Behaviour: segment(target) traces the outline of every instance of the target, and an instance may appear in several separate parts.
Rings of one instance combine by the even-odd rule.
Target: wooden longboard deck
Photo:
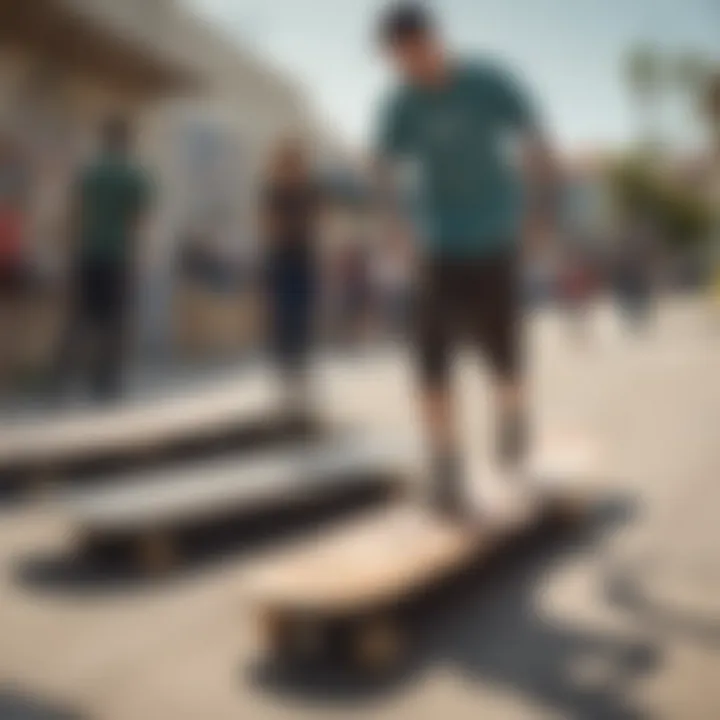
[[[326,616],[349,614],[378,607],[412,595],[445,576],[461,570],[472,560],[492,551],[508,539],[540,524],[550,511],[581,509],[584,499],[578,487],[569,482],[569,469],[555,487],[547,475],[550,467],[546,464],[531,493],[519,493],[511,511],[488,507],[477,512],[477,521],[452,521],[417,503],[393,507],[322,536],[303,546],[276,557],[254,571],[248,578],[247,590],[250,599],[259,608],[277,613]]]
[[[287,505],[308,496],[363,485],[381,478],[385,481],[398,480],[406,473],[411,456],[407,445],[399,441],[375,435],[360,436],[348,434],[329,438],[311,444],[305,443],[289,448],[195,463],[115,481],[111,487],[101,487],[67,494],[61,502],[62,510],[73,522],[90,531],[127,533],[206,519],[235,510],[239,511],[261,509],[280,504]]]
[[[267,567],[260,569],[249,581],[249,594],[257,604],[275,611],[327,614],[350,612],[355,608],[377,604],[413,590],[474,554],[480,541],[480,534],[439,519],[415,506],[393,508],[321,538],[314,543],[278,559]]]
[[[259,417],[267,416],[274,400],[270,385],[263,377],[250,377],[185,397],[174,397],[104,410],[86,411],[70,417],[23,423],[2,428],[0,435],[0,469],[75,461],[85,457],[130,451],[140,452],[187,438],[195,440],[235,428],[240,424],[254,421]]]
[[[468,509],[463,519],[446,518],[419,502],[398,504],[317,536],[311,541],[264,560],[245,576],[244,594],[256,616],[264,661],[308,663],[326,657],[334,664],[350,662],[357,669],[374,673],[388,671],[403,661],[410,641],[400,610],[405,601],[410,601],[469,568],[516,537],[539,529],[546,521],[575,522],[582,518],[590,504],[586,481],[597,468],[590,446],[564,442],[546,445],[517,477],[501,477],[489,470],[470,469],[463,507]],[[489,503],[486,490],[495,484],[495,498]]]

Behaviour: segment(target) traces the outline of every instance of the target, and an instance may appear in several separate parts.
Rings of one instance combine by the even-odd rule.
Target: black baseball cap
[[[401,2],[393,4],[385,10],[380,20],[378,36],[381,44],[387,46],[416,38],[430,33],[434,30],[436,25],[434,17],[426,5],[418,2]]]

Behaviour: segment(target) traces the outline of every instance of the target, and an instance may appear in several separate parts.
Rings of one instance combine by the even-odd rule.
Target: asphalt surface
[[[332,511],[312,518],[293,518],[287,526],[259,528],[239,538],[224,537],[165,579],[116,576],[111,568],[85,573],[72,556],[73,529],[44,502],[8,500],[0,509],[0,719],[202,720],[366,717],[400,720],[493,718],[519,720],[546,718],[712,720],[720,716],[720,434],[720,333],[700,301],[674,300],[662,305],[656,325],[640,336],[625,331],[609,307],[599,308],[585,340],[575,337],[559,315],[536,318],[531,345],[537,427],[550,434],[568,431],[596,441],[601,446],[603,502],[585,525],[569,535],[536,538],[493,561],[418,608],[411,657],[402,671],[381,681],[360,681],[335,672],[280,673],[257,661],[254,626],[243,596],[244,575],[263,557],[338,519]],[[317,383],[333,416],[390,432],[416,433],[410,363],[400,351],[388,351],[326,364]],[[468,449],[480,456],[491,440],[490,401],[485,375],[472,358],[461,358],[458,388]]]

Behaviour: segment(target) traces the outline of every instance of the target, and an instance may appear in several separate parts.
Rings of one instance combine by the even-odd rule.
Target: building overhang
[[[129,92],[153,97],[193,93],[199,89],[201,82],[198,74],[168,51],[163,35],[152,36],[149,32],[137,33],[102,16],[84,11],[81,3],[68,0],[0,0],[0,43],[26,49],[58,69],[73,70],[92,75],[105,82]]]

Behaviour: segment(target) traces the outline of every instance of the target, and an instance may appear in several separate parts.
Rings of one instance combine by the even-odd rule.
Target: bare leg
[[[523,332],[522,302],[517,292],[516,273],[517,259],[502,259],[498,264],[489,266],[487,282],[489,287],[486,307],[488,314],[484,331],[484,347],[494,367],[494,386],[497,436],[496,443],[496,456],[501,466],[516,468],[526,460],[530,439],[528,409],[527,377],[525,362],[525,348]]]
[[[457,429],[455,417],[455,411],[451,389],[446,385],[439,385],[434,387],[423,389],[421,401],[426,437],[434,457],[455,453],[458,447]]]
[[[462,511],[463,503],[461,489],[462,480],[460,447],[455,405],[449,383],[443,382],[424,387],[420,401],[426,440],[428,444],[431,461],[431,491],[433,503],[438,510],[454,515],[458,514]]]
[[[527,402],[527,396],[523,381],[513,380],[501,380],[496,387],[497,448],[498,459],[501,464],[507,466],[518,466],[525,460],[529,451],[529,428]]]

